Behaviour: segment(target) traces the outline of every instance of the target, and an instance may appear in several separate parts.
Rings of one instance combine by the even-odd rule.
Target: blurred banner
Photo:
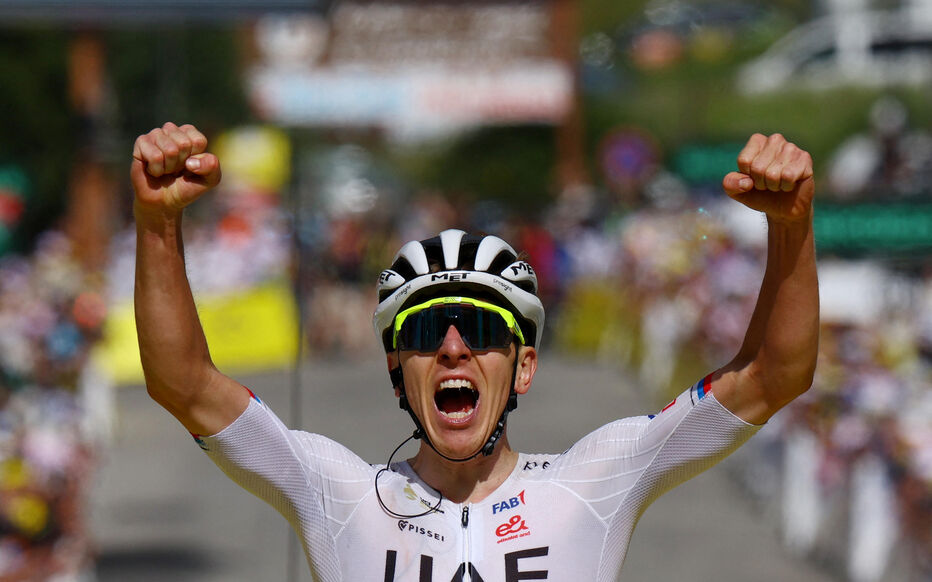
[[[927,257],[932,247],[932,203],[924,202],[882,201],[840,204],[822,203],[815,217],[816,242],[820,250],[834,252],[840,255],[850,255],[896,253],[901,257],[912,253],[921,258]]]
[[[268,284],[234,293],[197,298],[198,312],[209,344],[212,359],[218,367],[231,374],[248,373],[293,365],[297,348],[297,311],[291,291],[285,282]],[[113,306],[104,329],[104,339],[95,351],[94,359],[119,384],[137,384],[143,381],[135,324],[133,305],[131,300]]]
[[[299,18],[265,17],[254,30],[258,57],[251,72],[249,84],[252,100],[261,116],[283,124],[301,126],[374,127],[405,136],[440,133],[478,124],[535,122],[558,123],[569,113],[572,104],[573,84],[571,65],[558,57],[559,27],[554,24],[555,2],[500,2],[466,3],[344,2],[335,6],[328,20],[313,16]]]

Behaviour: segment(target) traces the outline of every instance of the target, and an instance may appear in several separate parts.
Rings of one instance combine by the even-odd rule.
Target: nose
[[[468,359],[471,353],[470,348],[466,345],[459,332],[454,325],[450,325],[437,352],[439,358],[443,360],[457,360]]]

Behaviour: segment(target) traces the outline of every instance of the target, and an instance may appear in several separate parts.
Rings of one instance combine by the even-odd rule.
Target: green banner
[[[737,170],[737,157],[744,145],[737,143],[721,143],[719,144],[694,144],[681,147],[674,155],[672,161],[672,170],[689,184],[697,185],[719,184],[727,173]]]
[[[925,201],[917,203],[896,202],[882,203],[876,202],[849,204],[816,204],[815,229],[817,247],[823,251],[866,253],[915,252],[932,251],[932,202]]]

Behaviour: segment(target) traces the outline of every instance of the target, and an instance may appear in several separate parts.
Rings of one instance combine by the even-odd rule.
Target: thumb
[[[724,177],[722,184],[725,193],[732,197],[746,193],[754,189],[754,181],[746,174],[738,172],[731,172]]]
[[[219,183],[221,174],[219,160],[216,155],[209,153],[203,153],[189,156],[185,161],[185,168],[192,173],[200,177],[205,185],[212,186]]]

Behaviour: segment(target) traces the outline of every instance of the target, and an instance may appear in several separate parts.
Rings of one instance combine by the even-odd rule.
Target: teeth
[[[467,417],[471,414],[472,410],[471,408],[469,412],[465,411],[453,412],[447,413],[443,411],[439,411],[442,415],[452,419],[462,419]]]
[[[447,390],[470,391],[473,393],[473,402],[478,402],[478,391],[469,379],[459,379],[451,379],[445,380],[440,383],[437,396],[439,397],[439,393]],[[452,420],[460,420],[468,418],[474,411],[476,407],[467,405],[466,409],[446,412],[438,405],[438,411],[444,416]],[[462,394],[457,397],[463,398]]]
[[[447,389],[452,389],[467,388],[473,390],[475,389],[471,382],[465,379],[451,379],[449,380],[444,380],[440,385],[440,390]]]

